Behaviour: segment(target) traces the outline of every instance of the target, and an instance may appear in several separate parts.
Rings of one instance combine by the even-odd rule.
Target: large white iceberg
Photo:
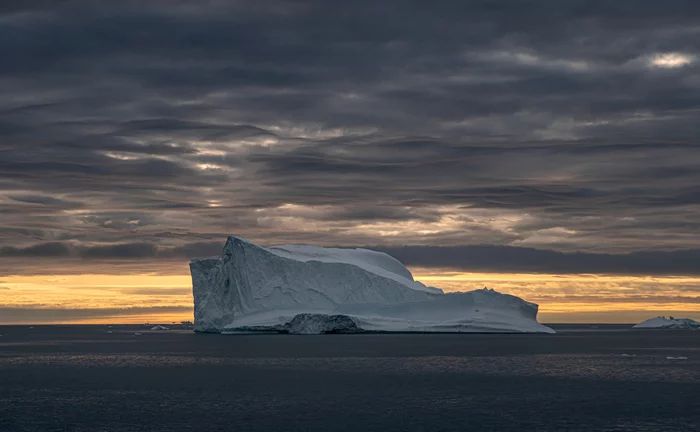
[[[442,290],[414,281],[411,272],[396,259],[383,253],[365,249],[344,249],[289,245],[264,248],[238,237],[228,237],[221,256],[190,261],[193,284],[194,308],[194,330],[202,332],[272,331],[307,333],[363,331],[426,332],[470,332],[555,333],[551,329],[537,322],[538,306],[514,296],[502,294],[489,289],[445,294]],[[355,324],[348,327],[345,317]]]
[[[654,318],[648,319],[634,326],[633,328],[642,329],[652,329],[656,328],[675,329],[691,329],[700,328],[700,322],[694,320],[689,318],[677,318],[660,316]]]

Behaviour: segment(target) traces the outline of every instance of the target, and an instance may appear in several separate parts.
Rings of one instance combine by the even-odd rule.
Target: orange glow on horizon
[[[698,311],[699,298],[694,296],[695,288],[700,286],[700,278],[686,277],[636,277],[580,274],[568,275],[542,274],[468,273],[431,269],[413,268],[415,279],[429,285],[440,287],[446,292],[474,290],[486,286],[503,293],[512,294],[540,305],[540,322],[633,322],[656,315],[682,313],[692,318],[700,318]],[[37,323],[141,323],[148,322],[169,323],[192,319],[192,304],[191,281],[189,274],[158,275],[154,274],[128,274],[124,275],[85,274],[81,275],[52,275],[10,276],[0,278],[0,307],[7,312],[0,315],[0,324],[27,322],[35,317]],[[22,313],[21,319],[6,311]]]

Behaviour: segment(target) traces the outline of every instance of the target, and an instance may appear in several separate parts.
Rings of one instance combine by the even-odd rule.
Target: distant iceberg
[[[345,333],[375,331],[406,332],[493,332],[516,333],[555,333],[552,329],[537,322],[538,306],[511,295],[502,294],[489,289],[445,294],[440,288],[428,287],[414,280],[410,271],[394,258],[383,253],[365,249],[344,249],[289,245],[264,248],[237,237],[228,237],[221,256],[190,261],[193,284],[194,308],[194,330],[201,332],[277,332],[302,334],[323,333]]]
[[[660,316],[646,320],[634,326],[633,328],[642,329],[657,329],[661,328],[670,329],[689,329],[700,328],[700,322],[694,320],[689,318],[677,318]]]

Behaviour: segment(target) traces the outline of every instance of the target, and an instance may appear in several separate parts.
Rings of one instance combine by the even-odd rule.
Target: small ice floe
[[[140,336],[143,334],[139,332],[135,332],[134,335],[135,336]]]
[[[110,334],[114,333],[110,330],[106,332],[108,333],[106,334]]]
[[[161,325],[157,325],[153,327],[149,330],[157,331],[160,330],[169,330],[169,328]]]
[[[660,317],[651,318],[636,325],[632,328],[638,329],[643,328],[648,329],[652,328],[657,329],[661,328],[666,329],[700,329],[700,322],[694,320],[689,318],[677,318],[671,317],[667,318],[664,316],[658,316]]]
[[[624,353],[620,355],[623,357],[636,357],[636,354],[626,354]]]
[[[688,360],[688,357],[683,356],[675,357],[669,356],[665,358],[669,360]]]
[[[30,326],[29,329],[34,329],[34,327],[32,326]]]

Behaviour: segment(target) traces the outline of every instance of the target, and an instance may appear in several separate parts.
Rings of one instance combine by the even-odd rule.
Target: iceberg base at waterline
[[[293,245],[262,247],[237,237],[228,237],[221,256],[190,261],[195,311],[194,330],[200,332],[246,333],[255,332],[305,334],[375,332],[487,332],[510,333],[555,333],[552,329],[537,322],[538,306],[514,296],[486,289],[465,292],[445,293],[439,288],[426,286],[415,280],[409,270],[393,257],[380,252],[364,249],[343,249]]]
[[[304,334],[337,334],[363,333],[366,331],[358,327],[354,319],[345,315],[334,315],[307,313],[300,313],[285,324],[242,326],[232,326],[225,328],[221,333],[226,334],[257,333]]]

